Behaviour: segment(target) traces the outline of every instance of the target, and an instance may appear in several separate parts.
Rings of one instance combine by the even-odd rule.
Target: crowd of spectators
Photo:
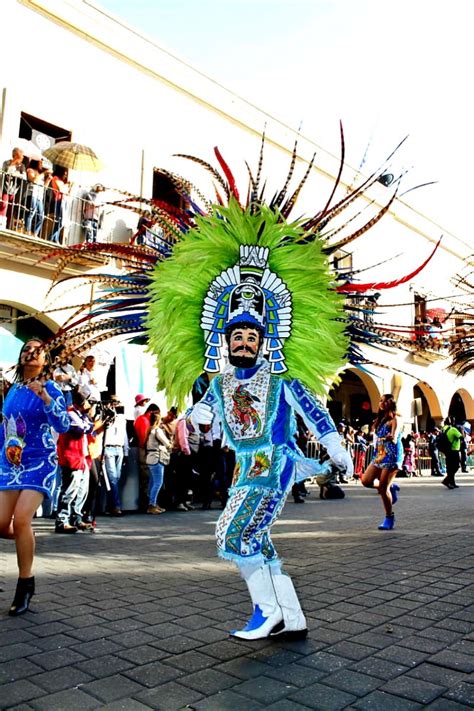
[[[159,406],[144,394],[136,394],[133,418],[127,419],[124,406],[116,395],[108,395],[97,372],[95,355],[89,353],[77,371],[70,360],[63,358],[53,372],[53,378],[65,398],[71,422],[71,428],[57,437],[57,449],[60,468],[55,492],[51,502],[51,517],[56,519],[55,530],[59,533],[94,530],[97,515],[123,516],[122,493],[128,479],[132,479],[136,502],[127,508],[152,515],[160,515],[172,510],[185,512],[198,508],[208,510],[214,505],[225,507],[235,467],[235,453],[223,444],[221,431],[214,426],[203,426],[196,431],[187,417],[173,408],[162,414]],[[436,443],[440,429],[434,426],[428,433],[407,432],[402,439],[404,455],[400,476],[417,476],[431,468],[432,476],[442,476],[445,472],[444,458],[439,456]],[[354,465],[354,480],[359,480],[372,456],[373,448],[373,435],[368,425],[358,429],[341,420],[337,427],[343,446],[350,452]],[[317,478],[321,498],[342,498],[344,494],[341,486],[348,483],[345,473],[333,466]],[[326,457],[320,449],[311,449],[311,436],[300,417],[295,441],[302,452],[323,462]],[[460,445],[461,470],[466,472],[470,432],[462,425],[457,425],[463,436]],[[208,375],[204,374],[195,382],[192,401],[196,402],[201,398],[209,383]],[[303,503],[309,492],[304,482],[294,483],[292,494],[295,503]]]
[[[97,515],[123,516],[122,491],[130,475],[136,489],[136,504],[131,509],[157,516],[170,510],[189,511],[198,508],[208,510],[214,505],[225,506],[235,464],[235,454],[222,444],[222,433],[212,428],[195,431],[188,419],[173,408],[163,415],[158,406],[143,394],[136,395],[133,419],[127,421],[124,407],[118,397],[103,391],[96,369],[96,357],[89,353],[77,371],[69,360],[64,360],[53,370],[53,377],[66,399],[71,423],[70,430],[57,436],[57,448],[60,467],[55,495],[52,500],[50,517],[56,520],[55,527],[56,533],[72,533],[95,530]],[[201,386],[197,384],[196,399]]]
[[[84,188],[72,183],[67,169],[58,165],[53,165],[38,155],[29,159],[20,148],[14,148],[11,157],[2,163],[0,177],[0,228],[6,228],[18,233],[43,239],[59,245],[78,242],[91,243],[110,241],[124,241],[157,249],[166,257],[171,249],[150,210],[139,215],[135,229],[127,226],[113,203],[120,199],[120,193],[115,190],[106,194],[106,189],[100,182]],[[115,226],[111,223],[115,218]]]
[[[142,211],[137,208],[136,226],[133,226],[128,195],[118,190],[105,188],[101,183],[85,186],[74,184],[66,168],[52,164],[39,154],[29,159],[20,148],[14,148],[11,157],[1,164],[0,179],[0,229],[5,228],[21,234],[35,237],[57,244],[67,245],[79,243],[116,242],[128,242],[157,250],[165,257],[170,254],[172,246],[151,210]],[[128,203],[125,209],[121,203],[124,199]]]
[[[0,207],[0,226],[20,233],[45,239],[57,244],[64,243],[64,227],[67,199],[73,194],[73,185],[69,180],[68,170],[58,165],[52,166],[48,161],[46,165],[41,157],[27,158],[19,148],[14,148],[10,159],[3,162],[0,183],[1,202]],[[77,204],[75,213],[80,212],[78,217],[84,241],[92,243],[97,241],[104,213],[102,199],[104,187],[98,183],[73,197]]]
[[[44,237],[52,242],[60,243],[63,224],[65,197],[69,194],[71,187],[69,182],[67,169],[59,166],[51,167],[43,165],[43,161],[40,157],[27,158],[19,148],[13,148],[12,157],[2,163],[1,188],[0,226],[22,233],[38,237]],[[44,217],[48,217],[47,226]]]

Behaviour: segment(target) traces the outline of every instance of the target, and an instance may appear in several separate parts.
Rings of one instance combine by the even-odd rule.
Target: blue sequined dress
[[[68,431],[70,424],[70,419],[67,413],[65,401],[61,391],[53,381],[47,381],[44,386],[52,400],[48,406],[26,386],[15,383],[9,390],[4,402],[2,424],[0,431],[0,490],[35,490],[50,498],[54,489],[56,476],[57,462],[56,445],[52,435],[52,428],[59,433]]]
[[[375,432],[376,438],[376,446],[373,458],[371,463],[380,468],[385,468],[391,470],[396,469],[400,469],[402,465],[403,453],[403,449],[401,441],[401,434],[399,433],[395,440],[386,438],[391,433],[392,427],[391,422],[386,422],[379,425]]]

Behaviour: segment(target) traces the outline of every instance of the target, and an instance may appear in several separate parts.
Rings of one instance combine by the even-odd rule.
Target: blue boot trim
[[[392,504],[395,504],[398,500],[398,493],[400,490],[399,484],[394,483],[390,486],[390,490],[392,498]]]
[[[246,632],[250,632],[255,630],[259,628],[266,622],[267,618],[263,614],[258,604],[257,604],[254,609],[252,616],[245,627],[238,631]],[[235,634],[238,630],[232,630],[231,634]]]
[[[392,516],[386,516],[383,521],[378,527],[378,530],[392,530],[394,527],[395,522],[395,518],[393,514]]]

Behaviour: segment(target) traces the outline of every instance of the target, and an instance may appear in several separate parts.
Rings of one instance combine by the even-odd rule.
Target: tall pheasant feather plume
[[[99,244],[76,246],[55,251],[49,256],[58,260],[55,276],[56,283],[65,286],[72,282],[71,277],[59,278],[71,264],[84,255],[104,260],[120,258],[121,273],[85,275],[85,280],[101,283],[102,290],[92,304],[80,304],[51,341],[51,348],[66,342],[70,352],[81,352],[112,336],[145,338],[157,357],[161,386],[167,390],[169,398],[182,404],[195,379],[202,370],[206,339],[200,325],[202,307],[209,284],[222,270],[237,265],[240,245],[257,245],[270,251],[269,267],[289,288],[293,301],[293,330],[283,346],[289,374],[300,379],[316,392],[322,393],[345,357],[357,366],[367,362],[359,347],[366,344],[382,348],[409,347],[410,336],[381,325],[365,323],[363,306],[356,306],[359,294],[396,286],[414,277],[432,259],[433,253],[420,265],[401,278],[360,283],[354,281],[355,272],[340,274],[330,271],[329,256],[373,227],[389,210],[397,196],[398,180],[386,203],[380,207],[365,194],[380,179],[381,169],[375,171],[337,200],[336,195],[342,183],[345,154],[344,131],[340,125],[341,156],[337,175],[322,208],[311,216],[291,222],[290,218],[301,192],[312,172],[315,156],[308,162],[302,178],[292,187],[298,156],[296,143],[291,154],[289,169],[281,187],[269,201],[265,201],[266,183],[262,181],[265,141],[263,135],[255,174],[246,163],[249,179],[247,189],[239,192],[233,172],[220,150],[214,149],[218,166],[191,155],[175,154],[202,167],[212,178],[217,199],[210,200],[185,178],[168,171],[160,171],[168,177],[180,199],[180,207],[123,193],[116,205],[142,215],[149,212],[162,234],[156,246]],[[308,310],[318,315],[316,323],[307,317]],[[317,355],[309,363],[308,352]]]

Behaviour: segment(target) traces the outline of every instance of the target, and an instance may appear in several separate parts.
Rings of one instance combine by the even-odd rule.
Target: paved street
[[[0,708],[77,711],[100,708],[111,710],[179,709],[251,711],[272,706],[273,711],[359,709],[455,711],[474,707],[474,476],[459,475],[460,489],[448,491],[433,477],[400,480],[401,494],[397,507],[397,528],[392,532],[378,532],[377,525],[382,518],[379,497],[356,484],[349,484],[345,501],[320,501],[314,488],[303,506],[288,502],[273,537],[300,594],[310,630],[307,641],[288,643],[261,641],[250,643],[228,637],[227,631],[242,624],[250,612],[248,593],[232,565],[215,559],[213,531],[219,511],[173,512],[161,516],[129,515],[121,519],[100,518],[96,534],[55,535],[52,520],[36,520],[38,555],[36,568],[37,590],[30,613],[17,619],[6,616],[17,579],[13,543],[0,540]]]

